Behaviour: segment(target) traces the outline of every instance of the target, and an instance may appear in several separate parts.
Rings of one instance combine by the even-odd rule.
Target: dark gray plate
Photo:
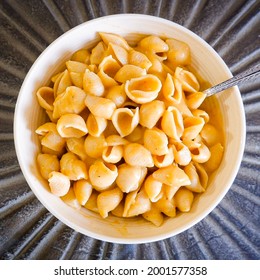
[[[7,259],[260,259],[259,199],[260,189],[260,81],[249,82],[240,87],[245,108],[247,123],[247,136],[245,152],[239,172],[231,188],[219,205],[202,221],[190,229],[176,236],[163,241],[139,245],[121,245],[103,242],[81,235],[63,224],[50,214],[36,198],[28,186],[22,174],[15,154],[13,134],[13,121],[15,105],[19,90],[26,74],[37,57],[50,43],[67,30],[85,21],[108,14],[127,13],[143,13],[162,17],[183,25],[202,37],[219,53],[234,74],[238,73],[259,62],[260,53],[259,42],[260,26],[259,1],[227,0],[168,1],[164,0],[150,1],[127,0],[123,1],[100,1],[82,0],[77,1],[47,0],[12,1],[2,0],[0,6],[1,35],[0,40],[0,153],[0,259]]]

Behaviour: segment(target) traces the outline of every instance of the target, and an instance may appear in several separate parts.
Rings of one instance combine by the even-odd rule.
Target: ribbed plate
[[[207,41],[221,56],[234,74],[256,64],[260,59],[259,37],[260,30],[259,1],[227,1],[223,0],[171,1],[140,1],[136,0],[98,1],[52,1],[48,0],[8,1],[2,0],[0,4],[0,21],[1,25],[0,46],[1,59],[0,64],[1,73],[0,78],[0,246],[0,259],[260,259],[260,204],[259,200],[260,186],[260,81],[249,82],[240,87],[245,108],[247,123],[247,134],[246,147],[240,170],[230,190],[215,210],[208,216],[195,226],[181,234],[163,241],[139,245],[122,245],[103,242],[81,235],[64,225],[48,212],[36,198],[28,186],[20,170],[15,154],[12,128],[15,104],[20,87],[27,72],[37,57],[50,43],[67,30],[85,21],[108,14],[125,13],[140,13],[163,17],[187,27]]]

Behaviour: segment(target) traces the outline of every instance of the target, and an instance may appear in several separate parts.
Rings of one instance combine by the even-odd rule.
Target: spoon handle
[[[257,77],[260,73],[260,64],[258,64],[253,67],[248,69],[221,83],[209,88],[204,91],[203,91],[207,96],[207,97],[224,90],[231,87],[239,84],[249,80]]]

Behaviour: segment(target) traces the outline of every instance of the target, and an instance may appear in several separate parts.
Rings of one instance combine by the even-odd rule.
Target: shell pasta
[[[140,217],[159,227],[166,218],[173,218],[183,212],[189,212],[197,196],[206,193],[211,174],[220,166],[224,151],[222,129],[218,122],[204,104],[205,95],[199,78],[190,66],[191,52],[188,45],[173,38],[163,38],[153,35],[143,37],[135,46],[129,45],[126,39],[116,34],[102,32],[98,43],[92,49],[81,49],[72,54],[69,60],[65,62],[63,70],[51,77],[51,82],[38,89],[36,96],[39,104],[50,119],[36,129],[39,139],[41,150],[36,159],[40,174],[49,185],[50,192],[59,197],[67,204],[77,209],[84,208],[99,214],[103,218],[113,215],[121,218]]]

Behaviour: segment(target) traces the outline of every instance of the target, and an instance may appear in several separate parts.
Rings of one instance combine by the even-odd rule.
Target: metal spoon
[[[253,67],[248,69],[237,75],[221,83],[207,89],[203,91],[207,96],[207,97],[215,94],[233,86],[237,85],[249,80],[257,77],[260,73],[260,64],[258,64]]]

